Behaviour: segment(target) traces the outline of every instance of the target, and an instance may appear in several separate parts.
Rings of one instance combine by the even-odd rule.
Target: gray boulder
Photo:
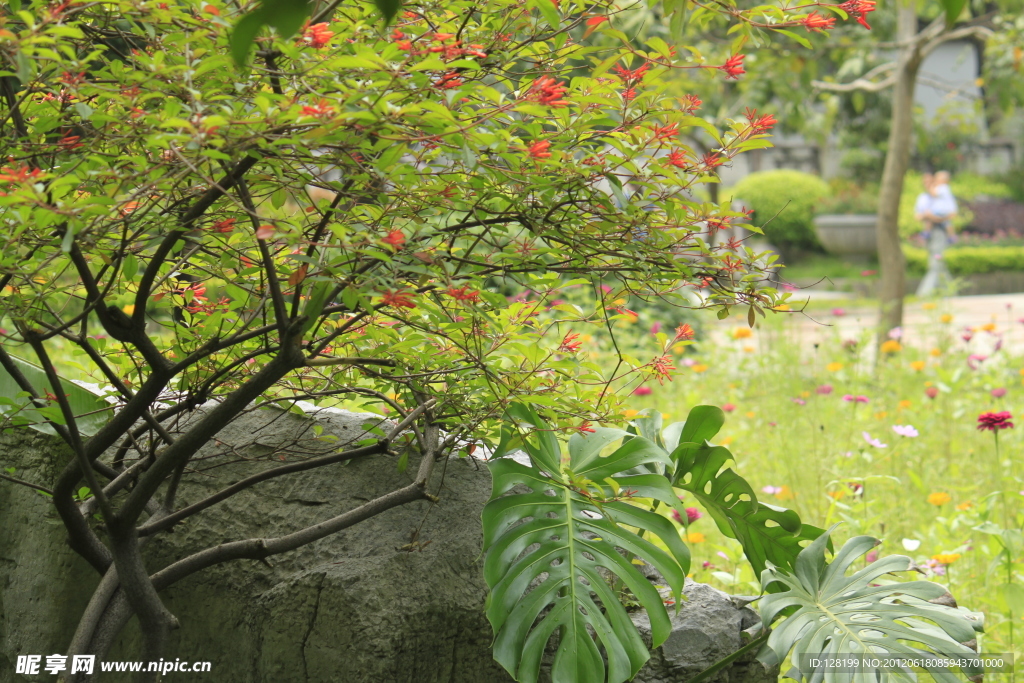
[[[487,469],[478,461],[453,459],[437,467],[429,490],[439,495],[439,502],[420,501],[393,509],[325,539],[263,563],[246,560],[222,564],[191,576],[164,591],[165,603],[181,622],[170,647],[171,656],[191,661],[211,661],[213,674],[220,683],[508,683],[512,679],[490,656],[491,631],[482,609],[487,590],[480,571],[481,536],[480,512],[491,492]],[[12,682],[16,655],[61,653],[69,642],[78,618],[98,578],[64,543],[64,531],[42,495],[0,479],[0,683]],[[214,506],[154,540],[146,549],[148,569],[153,572],[184,556],[225,540],[279,536],[341,513],[411,482],[418,456],[411,452],[407,470],[400,473],[396,457],[375,456],[267,481]],[[202,450],[181,485],[179,504],[191,503],[277,462],[313,457],[365,436],[364,427],[381,422],[380,417],[330,410],[305,416],[270,410],[253,410],[228,426]],[[645,683],[681,682],[741,645],[741,631],[755,623],[756,615],[706,586],[688,584],[689,602],[674,620],[673,634],[636,679]],[[18,477],[49,487],[70,455],[54,438],[26,430],[0,436],[0,467],[16,467]],[[715,681],[759,683],[767,677],[744,660],[721,672]],[[131,660],[139,650],[131,624],[107,659]],[[97,680],[124,680],[124,673]],[[634,618],[643,631],[644,614]]]

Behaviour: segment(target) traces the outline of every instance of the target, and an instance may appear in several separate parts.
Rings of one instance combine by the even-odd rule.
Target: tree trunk
[[[898,224],[899,208],[905,174],[909,165],[913,128],[913,96],[920,61],[915,4],[900,4],[897,20],[897,41],[900,45],[897,60],[896,78],[892,93],[891,125],[880,191],[878,220],[876,229],[881,276],[880,291],[880,312],[878,336],[879,343],[886,338],[888,331],[902,324],[903,300],[905,293],[905,260],[902,252]]]

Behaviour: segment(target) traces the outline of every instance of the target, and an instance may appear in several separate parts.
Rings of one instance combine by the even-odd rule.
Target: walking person
[[[952,219],[958,209],[955,199],[949,186],[949,172],[941,171],[934,175],[926,174],[923,179],[925,191],[919,194],[915,203],[915,219],[922,222],[928,255],[928,269],[917,290],[917,296],[922,297],[930,295],[937,289],[946,287],[952,279],[944,258],[944,252],[954,239],[952,223]]]

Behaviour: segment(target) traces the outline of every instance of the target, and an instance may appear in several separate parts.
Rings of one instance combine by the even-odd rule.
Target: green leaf
[[[725,418],[724,412],[717,406],[701,405],[693,408],[689,413],[680,435],[680,442],[702,444],[715,436],[724,424]]]
[[[524,425],[534,429],[531,435],[537,438],[523,438],[523,446],[536,466],[555,476],[560,472],[560,446],[551,427],[531,408],[522,404],[512,404],[507,411],[507,416],[518,423],[521,430]]]
[[[374,4],[378,11],[384,19],[385,25],[389,24],[397,13],[401,6],[401,0],[374,0]]]
[[[76,423],[79,433],[85,436],[92,436],[106,423],[112,414],[112,407],[99,395],[67,380],[61,379],[61,390],[67,397],[73,413],[77,416]],[[47,434],[57,434],[40,411],[46,411],[48,407],[35,408],[27,397],[21,396],[22,390],[4,369],[0,367],[0,397],[12,399],[23,406],[18,408],[8,405],[0,404],[0,414],[8,414],[14,412],[14,422]],[[38,395],[43,396],[47,392],[54,393],[42,368],[19,358],[11,358]]]
[[[791,568],[801,549],[801,542],[821,537],[822,530],[802,523],[795,511],[759,502],[750,484],[731,469],[722,470],[726,462],[733,458],[726,447],[705,445],[694,447],[684,436],[679,447],[670,455],[676,463],[674,485],[692,493],[710,514],[723,534],[738,540],[756,573],[760,574],[769,562],[778,567]],[[694,431],[717,429],[710,419],[696,426]]]
[[[236,24],[229,38],[229,48],[233,59],[239,67],[244,66],[247,61],[249,51],[252,46],[259,31],[266,25],[265,10],[260,7],[243,16]]]
[[[946,594],[944,586],[926,581],[917,581],[876,584],[877,579],[888,573],[909,570],[912,565],[910,558],[899,556],[884,557],[848,577],[845,572],[858,559],[878,544],[879,540],[861,535],[850,540],[837,552],[832,563],[825,562],[825,554],[833,527],[800,552],[793,572],[777,567],[767,568],[761,575],[762,588],[774,586],[783,590],[760,598],[759,609],[764,624],[770,625],[785,612],[789,614],[780,624],[774,625],[768,641],[757,657],[768,666],[780,663],[792,652],[795,667],[786,676],[806,681],[832,680],[838,682],[869,680],[880,683],[909,680],[905,671],[864,666],[856,673],[814,671],[802,655],[820,655],[826,659],[878,654],[918,657],[932,652],[946,655],[971,657],[977,653],[960,643],[975,639],[975,632],[982,629],[982,615],[929,602]],[[945,667],[925,667],[937,682],[953,683],[959,679]],[[967,666],[962,670],[970,676],[982,673],[981,669]]]
[[[945,12],[947,26],[952,26],[960,16],[966,4],[966,0],[940,0],[940,3]]]
[[[495,633],[494,658],[520,682],[535,683],[547,642],[557,630],[559,641],[551,677],[563,683],[620,683],[634,676],[650,655],[627,613],[599,571],[600,566],[618,576],[637,597],[650,616],[654,647],[666,641],[672,627],[659,592],[617,548],[646,560],[660,572],[679,601],[689,562],[689,553],[672,524],[659,515],[623,502],[598,502],[532,468],[504,458],[488,463],[493,479],[492,497],[483,512],[485,558],[483,571],[490,590],[485,611]],[[644,529],[656,535],[668,549],[668,553],[625,527]],[[529,493],[508,493],[516,486],[527,486]]]

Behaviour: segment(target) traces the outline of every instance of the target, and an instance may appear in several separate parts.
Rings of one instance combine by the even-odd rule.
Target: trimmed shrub
[[[732,196],[754,210],[753,225],[761,226],[767,239],[774,245],[785,248],[810,249],[821,250],[814,231],[812,221],[816,204],[831,194],[828,184],[817,176],[793,170],[773,170],[752,173],[743,179],[733,188]]]
[[[951,273],[958,276],[1005,271],[1024,272],[1024,246],[1017,246],[980,246],[954,247],[946,250],[944,257]],[[906,258],[908,272],[913,275],[922,275],[926,272],[928,255],[924,248],[905,246],[904,251]]]

